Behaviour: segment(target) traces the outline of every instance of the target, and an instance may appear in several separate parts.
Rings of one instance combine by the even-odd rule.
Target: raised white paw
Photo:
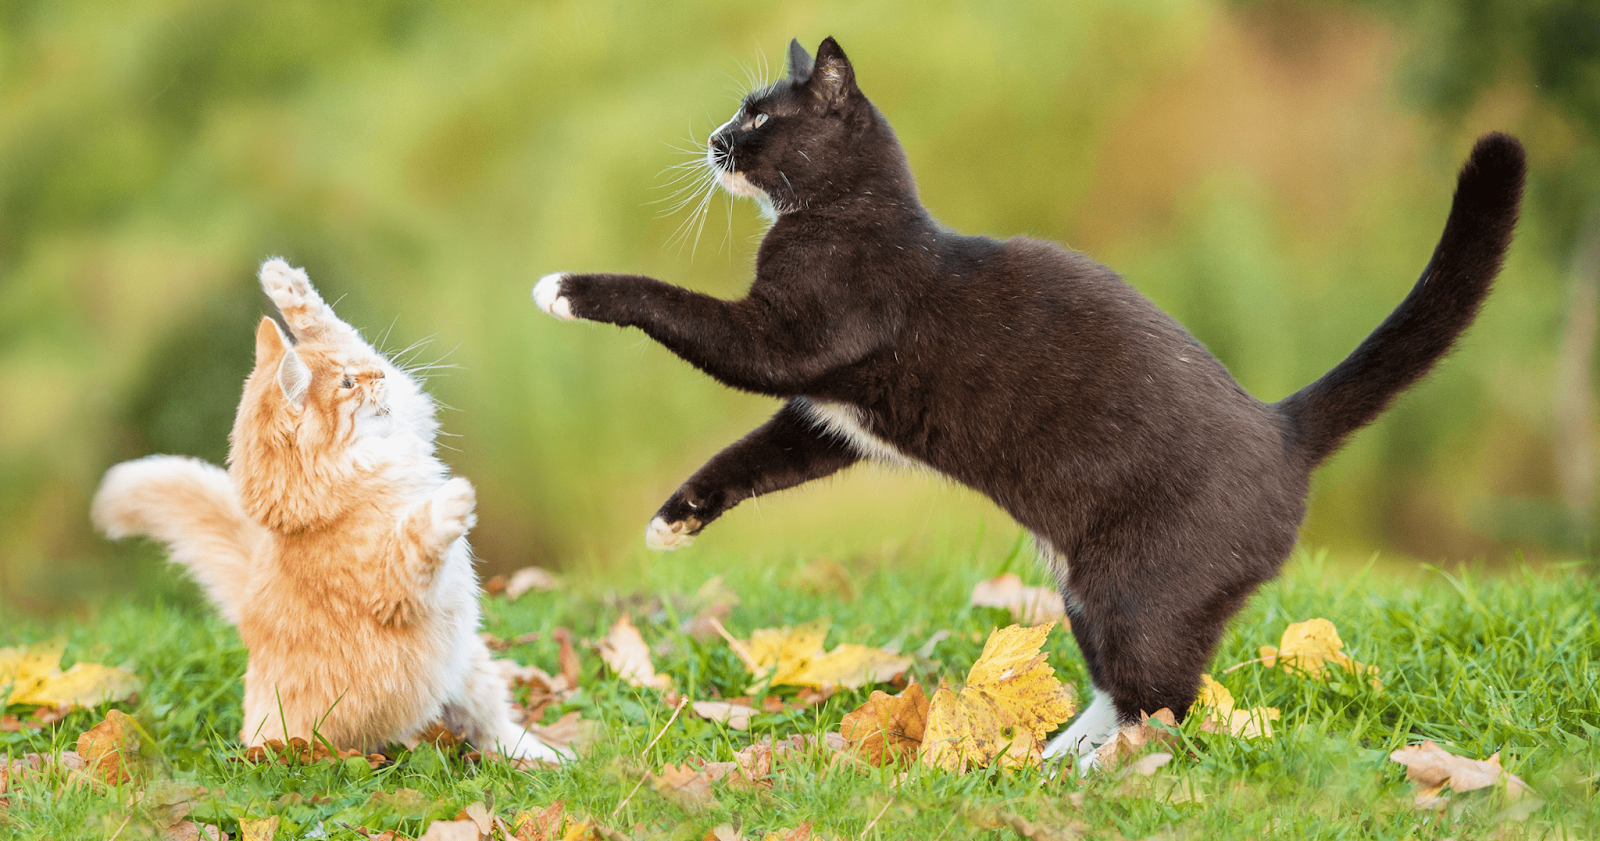
[[[320,313],[322,302],[320,297],[313,288],[305,271],[292,267],[283,258],[271,258],[262,264],[258,275],[262,288],[287,321],[290,327],[298,333],[311,327]]]
[[[659,516],[652,519],[645,531],[645,541],[647,548],[657,551],[669,551],[685,548],[694,542],[694,536],[690,532],[691,524],[684,522],[669,523]]]
[[[447,542],[451,542],[465,534],[475,523],[475,492],[470,482],[461,477],[454,477],[445,482],[435,493],[432,499],[432,513],[435,532]]]
[[[541,278],[533,288],[532,295],[538,307],[546,313],[564,321],[572,321],[576,319],[571,310],[570,302],[562,293],[562,282],[566,273],[552,273]]]

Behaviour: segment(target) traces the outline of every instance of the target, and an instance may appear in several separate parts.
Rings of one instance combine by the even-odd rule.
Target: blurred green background
[[[1460,351],[1319,473],[1304,541],[1340,555],[1448,562],[1590,556],[1595,514],[1595,285],[1600,258],[1600,12],[1591,0],[1248,2],[1164,0],[1045,2],[410,2],[3,0],[0,24],[0,609],[36,613],[134,591],[166,575],[153,548],[105,543],[87,524],[87,500],[108,465],[158,451],[222,460],[257,318],[268,309],[253,272],[271,254],[303,266],[342,315],[392,351],[431,338],[416,359],[454,364],[428,386],[446,405],[447,460],[479,487],[480,519],[472,539],[489,572],[531,564],[602,571],[640,562],[642,528],[662,499],[702,461],[772,412],[775,401],[729,392],[634,332],[549,320],[528,299],[531,282],[554,269],[641,272],[724,297],[742,294],[762,228],[753,206],[714,198],[698,242],[671,241],[689,211],[669,213],[672,173],[733,110],[750,77],[776,74],[789,38],[841,40],[863,88],[897,128],[932,213],[963,232],[1053,238],[1107,262],[1192,329],[1256,396],[1275,401],[1339,361],[1392,308],[1419,274],[1441,229],[1457,169],[1477,133],[1507,129],[1526,142],[1533,165],[1522,228],[1496,293]],[[743,506],[667,563],[692,563],[696,553],[797,554],[1006,548],[1017,530],[981,497],[931,477],[860,466],[842,477]]]

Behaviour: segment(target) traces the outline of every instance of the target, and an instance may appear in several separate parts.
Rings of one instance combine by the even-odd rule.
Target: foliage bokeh
[[[1455,170],[1476,133],[1501,128],[1523,137],[1534,165],[1526,214],[1500,286],[1460,352],[1319,474],[1305,538],[1341,552],[1456,560],[1586,552],[1594,513],[1561,502],[1555,383],[1573,262],[1600,169],[1596,121],[1580,107],[1600,100],[1600,51],[1575,34],[1556,72],[1534,38],[1496,41],[1494,62],[1470,63],[1473,40],[1429,41],[1448,5],[1194,0],[859,4],[805,0],[787,3],[374,3],[3,0],[0,24],[0,603],[42,608],[145,581],[160,562],[150,550],[104,544],[87,525],[87,501],[106,466],[157,451],[221,459],[251,347],[251,326],[267,308],[252,274],[270,254],[304,266],[343,316],[393,351],[430,339],[414,359],[447,363],[429,387],[446,405],[447,459],[480,489],[474,545],[489,566],[603,566],[641,552],[641,529],[658,502],[702,460],[770,413],[774,402],[724,389],[633,332],[552,322],[534,310],[527,289],[545,271],[596,269],[646,273],[725,297],[741,294],[761,226],[753,207],[712,199],[700,236],[673,240],[690,211],[672,211],[672,165],[688,160],[752,79],[775,74],[787,39],[840,38],[867,93],[896,126],[933,214],[964,232],[1048,237],[1096,255],[1189,326],[1256,396],[1275,401],[1335,364],[1390,310],[1426,262],[1447,208]],[[949,540],[1009,545],[1015,527],[983,499],[930,478],[863,467],[827,484],[744,505],[702,539],[717,551],[772,555]]]

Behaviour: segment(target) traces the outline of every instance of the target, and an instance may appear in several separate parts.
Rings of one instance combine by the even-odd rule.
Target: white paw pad
[[[562,283],[565,273],[554,273],[542,277],[533,288],[532,295],[538,307],[546,313],[563,321],[575,320],[569,301],[562,293]]]
[[[694,542],[694,536],[689,533],[689,525],[683,522],[669,523],[659,516],[652,519],[645,532],[645,541],[647,548],[657,551],[670,551],[687,547]]]

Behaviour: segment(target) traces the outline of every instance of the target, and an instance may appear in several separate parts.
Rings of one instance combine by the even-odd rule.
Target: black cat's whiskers
[[[665,186],[674,189],[674,193],[660,202],[673,201],[672,205],[663,210],[662,216],[674,215],[687,207],[692,207],[688,215],[678,226],[668,240],[669,247],[676,244],[680,251],[686,244],[690,247],[691,257],[696,253],[711,199],[718,187],[718,176],[713,165],[703,151],[695,150],[689,160],[670,166],[663,172],[679,171]]]

